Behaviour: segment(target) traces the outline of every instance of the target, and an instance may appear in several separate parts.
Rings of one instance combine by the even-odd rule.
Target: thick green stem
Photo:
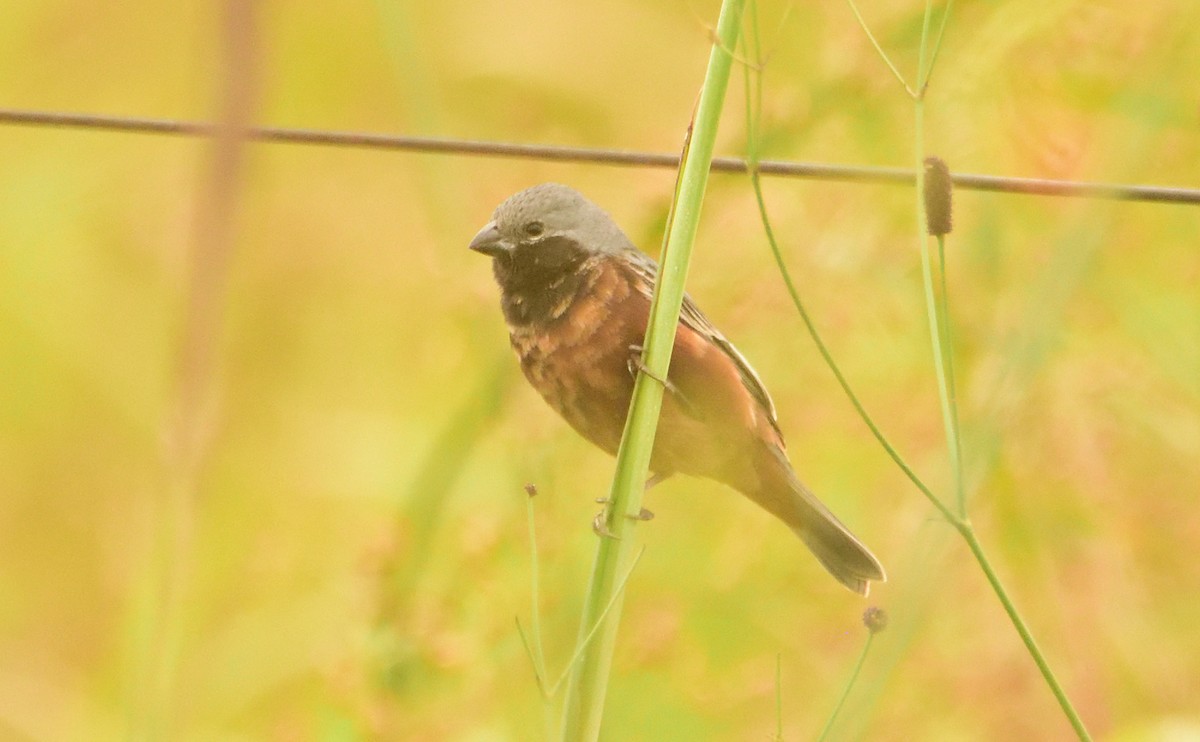
[[[606,525],[612,536],[599,539],[578,639],[584,652],[570,674],[564,710],[563,740],[590,740],[598,739],[624,594],[618,577],[634,557],[634,534],[662,401],[662,385],[652,377],[666,378],[682,300],[686,275],[712,159],[718,122],[728,83],[745,0],[724,0],[690,139],[684,155],[649,320],[642,359],[646,372],[638,375],[619,452]]]

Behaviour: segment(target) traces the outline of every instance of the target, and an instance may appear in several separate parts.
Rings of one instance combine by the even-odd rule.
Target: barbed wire
[[[249,129],[247,135],[252,141],[377,149],[431,153],[519,158],[632,167],[678,168],[677,154],[594,148],[397,135],[361,132],[263,126]],[[1200,189],[1146,185],[1114,184],[957,173],[951,175],[956,188],[1034,195],[1083,197],[1148,202],[1200,204]],[[211,123],[164,119],[0,108],[0,124],[85,129],[182,136],[211,136],[217,128]],[[836,181],[912,185],[916,177],[912,171],[900,168],[853,166],[763,159],[757,163],[760,174]],[[743,158],[720,157],[713,159],[713,171],[747,173],[750,164]]]

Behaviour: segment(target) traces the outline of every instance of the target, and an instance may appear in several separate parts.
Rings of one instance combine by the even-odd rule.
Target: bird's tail
[[[779,466],[770,467],[771,471],[760,473],[763,485],[752,499],[785,522],[803,541],[829,573],[849,589],[863,596],[868,594],[870,581],[886,581],[885,571],[878,560],[829,510],[796,476],[782,451],[772,446],[772,454]]]

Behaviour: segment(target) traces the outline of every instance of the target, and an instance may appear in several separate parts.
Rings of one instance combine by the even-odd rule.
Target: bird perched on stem
[[[470,243],[470,249],[491,257],[512,344],[527,380],[576,431],[607,452],[615,455],[622,435],[647,324],[657,264],[637,248],[605,211],[568,186],[549,183],[528,188],[506,199]],[[678,472],[719,481],[739,491],[788,525],[836,579],[853,591],[866,596],[870,582],[887,579],[879,562],[796,476],[789,462],[773,403],[761,380],[741,353],[705,317],[690,297],[685,296],[671,359],[650,467],[657,480]]]

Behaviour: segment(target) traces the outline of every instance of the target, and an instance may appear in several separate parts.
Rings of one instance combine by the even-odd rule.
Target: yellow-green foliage
[[[546,717],[513,617],[531,625],[525,482],[536,483],[542,638],[552,678],[571,653],[595,539],[590,523],[614,462],[579,439],[517,378],[488,265],[465,245],[504,195],[541,180],[566,181],[606,206],[644,248],[659,245],[673,172],[281,145],[251,145],[234,220],[234,253],[204,334],[214,347],[204,398],[183,425],[202,454],[193,467],[171,443],[191,253],[210,147],[197,139],[0,126],[0,739],[107,740],[141,733],[167,739],[538,739]],[[1200,211],[1195,207],[958,192],[947,253],[968,496],[975,528],[1079,711],[1097,737],[1134,741],[1200,730],[1200,599]],[[695,100],[719,3],[517,1],[500,3],[271,3],[260,8],[260,123],[676,151]],[[887,564],[890,580],[870,597],[890,613],[834,734],[872,739],[1065,739],[1071,730],[967,551],[874,442],[813,350],[773,265],[746,176],[713,176],[690,272],[689,291],[750,359],[774,393],[797,470]],[[679,478],[649,492],[645,553],[629,583],[604,728],[612,740],[763,740],[775,733],[775,657],[780,654],[785,738],[816,736],[864,642],[861,601],[832,582],[785,528],[720,486]],[[957,3],[926,104],[927,149],[961,172],[1198,187],[1200,6],[1163,0]],[[910,188],[765,179],[774,227],[809,308],[866,407],[921,476],[950,502],[952,490],[929,348]],[[203,120],[216,116],[222,54],[217,3],[0,3],[0,106]],[[761,5],[767,50],[762,157],[911,167],[912,108],[842,2]],[[912,77],[924,3],[880,0],[860,5],[882,46]],[[734,73],[717,154],[744,153],[741,76]]]

